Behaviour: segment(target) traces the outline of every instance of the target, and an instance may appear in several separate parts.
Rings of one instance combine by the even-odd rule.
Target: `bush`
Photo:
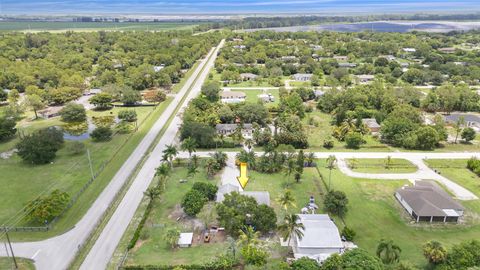
[[[8,139],[12,137],[16,132],[16,127],[15,129],[16,124],[15,120],[13,118],[1,117],[0,118],[0,142]]]
[[[345,226],[342,231],[342,235],[345,239],[345,240],[349,241],[353,241],[354,237],[356,236],[356,232],[352,229],[346,226]]]
[[[216,195],[217,190],[218,192],[218,188],[216,185],[209,183],[201,182],[197,182],[193,185],[192,189],[201,192],[205,198],[206,197],[209,200],[214,200]]]
[[[132,110],[120,110],[118,114],[118,118],[124,121],[131,122],[133,122],[137,120],[137,115],[136,111]]]
[[[330,149],[334,147],[334,140],[332,138],[328,138],[326,139],[325,139],[323,143],[323,147],[327,149]]]
[[[121,134],[126,134],[130,133],[134,130],[134,126],[131,124],[127,122],[120,122],[115,128],[116,131]]]
[[[64,122],[70,123],[75,122],[83,122],[85,121],[87,117],[86,115],[86,111],[82,104],[70,103],[65,106],[65,107],[61,109],[60,113],[61,119]]]
[[[348,198],[347,198],[345,193],[341,191],[334,191],[332,190],[325,196],[324,203],[325,208],[328,212],[336,215],[340,217],[342,217],[346,214],[347,210]]]
[[[266,264],[267,263],[268,253],[264,250],[258,247],[247,245],[248,246],[244,246],[241,250],[241,253],[247,265],[262,266]]]
[[[352,133],[348,133],[345,137],[346,147],[349,148],[354,149],[358,149],[362,143],[363,145],[365,142],[361,134],[357,132],[350,132]]]
[[[107,127],[97,127],[95,130],[94,129],[90,135],[93,141],[99,142],[106,141],[110,140],[113,134],[111,128]]]
[[[66,208],[70,200],[70,196],[68,194],[57,189],[50,193],[48,196],[44,197],[38,198],[28,204],[26,208],[28,218],[40,224],[44,224],[44,222],[51,222],[55,218],[59,216]]]
[[[462,139],[466,142],[469,142],[475,139],[476,135],[475,129],[468,127],[464,129],[461,134]]]
[[[60,149],[64,142],[63,135],[61,131],[53,127],[49,127],[51,128],[42,129],[30,135],[25,136],[16,146],[18,150],[18,155],[25,161],[34,164],[45,164],[51,162],[56,156],[56,152]]]
[[[95,95],[89,99],[89,102],[99,109],[107,109],[111,107],[111,105],[113,98],[111,94],[102,92]]]
[[[291,269],[294,270],[317,270],[321,269],[319,264],[314,260],[307,257],[303,257],[299,259],[294,261],[291,265]]]
[[[67,148],[68,152],[74,155],[76,155],[84,152],[86,148],[84,143],[78,141],[74,141],[68,144],[67,143]]]
[[[196,216],[201,210],[208,199],[205,197],[203,193],[197,190],[193,189],[192,189],[188,192],[187,192],[183,198],[181,205],[185,213],[190,216]]]

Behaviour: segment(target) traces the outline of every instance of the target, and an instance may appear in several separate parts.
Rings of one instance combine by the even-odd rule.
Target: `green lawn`
[[[18,266],[18,270],[34,270],[35,268],[32,261],[27,259],[20,258],[16,258]],[[11,258],[1,257],[0,258],[0,269],[4,270],[15,269],[14,266],[13,262]]]
[[[308,113],[306,117],[302,120],[304,124],[307,135],[308,133],[309,149],[311,151],[351,151],[374,152],[388,152],[392,150],[389,146],[382,143],[376,138],[370,135],[364,136],[366,143],[362,145],[359,149],[347,149],[344,142],[341,142],[335,139],[334,147],[331,149],[327,149],[323,147],[323,143],[325,139],[331,137],[333,127],[331,124],[332,119],[331,116],[325,113],[315,110],[314,112]]]
[[[390,163],[387,167],[387,159],[356,159],[355,161],[351,160],[347,160],[347,161],[352,170],[356,172],[369,173],[411,173],[417,171],[418,169],[416,166],[407,160],[403,159],[391,159]]]
[[[409,224],[410,220],[404,209],[398,203],[393,195],[396,189],[410,182],[403,180],[386,181],[378,180],[356,179],[345,176],[336,169],[332,173],[332,188],[346,192],[349,202],[349,209],[344,222],[356,231],[357,235],[354,241],[358,246],[365,249],[374,254],[379,240],[383,238],[391,239],[402,248],[401,258],[422,267],[426,265],[426,261],[423,257],[421,249],[423,243],[432,240],[437,240],[441,242],[449,249],[455,243],[480,238],[480,224],[477,220],[468,224],[432,225],[424,224],[420,225]],[[467,213],[479,215],[480,201],[461,202],[467,209]],[[328,171],[325,167],[325,161],[321,160],[319,166],[321,173],[328,178]],[[337,224],[341,229],[342,225],[337,219]]]
[[[274,98],[274,102],[269,102],[264,104],[268,107],[273,106],[275,106],[279,104],[279,90],[275,89],[276,90],[269,90],[265,91],[261,90],[234,90],[234,92],[242,92],[246,94],[246,102],[253,103],[257,103],[259,99],[258,95],[265,93],[266,94],[272,94]]]
[[[0,189],[0,202],[3,206],[0,210],[0,221],[12,224],[12,216],[22,214],[22,209],[27,202],[54,189],[61,189],[73,195],[89,180],[90,174],[87,155],[71,155],[64,146],[58,153],[57,157],[52,164],[34,166],[23,163],[16,154],[7,160],[0,160],[0,169],[3,173],[0,177],[0,184],[9,188]],[[145,123],[141,125],[138,131],[127,141],[128,134],[116,134],[111,141],[104,143],[96,143],[86,140],[86,145],[90,150],[94,171],[99,171],[100,167],[116,153],[115,157],[73,206],[55,225],[52,230],[45,233],[17,233],[12,236],[17,240],[32,240],[50,237],[68,230],[80,219],[110,180],[135,148],[167,106],[171,102],[171,98],[157,107],[149,117]],[[155,107],[136,108],[140,123]],[[41,120],[45,125],[58,123],[58,119]],[[89,112],[89,116],[104,114],[110,115],[110,111],[103,112]],[[18,220],[17,226],[33,225],[24,220]],[[116,108],[112,110],[114,114],[121,109]],[[67,145],[72,142],[66,141]]]
[[[166,230],[170,228],[176,227],[182,232],[193,232],[192,223],[182,219],[177,222],[178,212],[180,208],[180,203],[185,193],[189,191],[194,182],[202,181],[217,184],[218,178],[207,180],[205,171],[200,164],[199,171],[195,177],[191,178],[187,178],[187,170],[184,166],[175,168],[168,180],[166,187],[166,192],[157,200],[142,232],[141,238],[135,247],[130,251],[126,265],[131,264],[164,264],[168,265],[187,264],[199,264],[211,261],[216,255],[223,254],[226,248],[227,243],[223,242],[201,244],[188,248],[179,248],[172,250],[164,240],[163,236]],[[188,179],[187,183],[180,183],[180,179]]]

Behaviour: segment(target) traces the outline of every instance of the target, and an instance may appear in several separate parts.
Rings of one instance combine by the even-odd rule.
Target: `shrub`
[[[3,141],[12,137],[16,132],[16,127],[15,129],[16,124],[15,120],[13,118],[1,117],[0,118],[0,141]]]
[[[74,141],[68,144],[67,145],[67,149],[71,154],[76,155],[84,152],[86,148],[84,143],[78,141]]]
[[[130,133],[134,130],[134,126],[131,124],[127,122],[120,122],[115,128],[116,131],[121,134],[126,134]]]
[[[111,107],[111,105],[113,98],[111,94],[102,92],[95,95],[89,99],[89,102],[99,109],[107,109]]]
[[[111,128],[107,127],[97,127],[95,130],[94,129],[90,135],[93,141],[99,142],[104,141],[106,141],[110,140],[113,134]]]
[[[54,127],[49,127],[51,128],[42,129],[30,135],[25,136],[16,146],[18,150],[18,154],[24,161],[35,164],[43,164],[51,162],[56,156],[56,152],[60,149],[64,142],[63,133]]]
[[[81,122],[85,121],[87,117],[86,115],[86,111],[82,104],[70,103],[65,106],[65,107],[61,109],[60,113],[61,119],[62,121],[70,123],[75,122]]]
[[[328,138],[326,139],[325,139],[323,143],[323,147],[327,149],[330,149],[334,147],[334,140],[332,138]]]
[[[264,250],[258,247],[257,247],[250,245],[246,245],[248,246],[244,246],[241,250],[241,253],[247,265],[262,266],[266,264],[268,256],[268,253]]]
[[[320,265],[317,262],[317,261],[307,257],[303,257],[299,259],[294,261],[291,265],[291,269],[294,270],[318,270],[320,269]]]
[[[183,198],[181,205],[182,206],[185,213],[190,216],[196,216],[201,210],[208,199],[205,197],[203,193],[197,190],[193,189],[192,189],[188,192],[187,192]]]
[[[480,160],[474,157],[470,158],[467,163],[467,168],[478,175],[480,175]]]
[[[216,185],[209,183],[201,182],[197,182],[193,185],[192,189],[201,192],[205,198],[206,197],[209,200],[214,200],[216,195],[217,190],[218,192],[218,188]]]
[[[476,133],[474,129],[472,128],[468,127],[464,129],[461,134],[462,139],[466,142],[469,142],[476,138]]]
[[[325,208],[328,212],[336,215],[340,217],[342,217],[346,214],[347,210],[348,198],[347,198],[345,193],[341,191],[334,191],[332,190],[325,196],[324,203]]]
[[[131,122],[133,122],[137,120],[137,115],[136,111],[132,110],[123,110],[118,113],[118,118],[124,121]]]
[[[342,236],[344,236],[347,241],[353,241],[354,237],[356,236],[356,232],[352,229],[346,226],[345,226],[342,231]]]
[[[38,198],[28,204],[26,208],[28,218],[38,223],[42,224],[45,222],[49,222],[60,215],[66,208],[70,200],[70,196],[68,194],[57,189],[50,193],[48,196],[44,197]]]
[[[358,149],[362,143],[363,145],[365,142],[361,134],[357,132],[350,132],[352,133],[348,133],[345,137],[346,147],[349,148],[354,149]]]

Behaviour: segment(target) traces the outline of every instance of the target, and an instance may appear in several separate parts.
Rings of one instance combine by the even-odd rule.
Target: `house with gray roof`
[[[216,201],[217,203],[221,203],[225,199],[225,195],[233,192],[237,192],[241,194],[242,195],[248,196],[254,198],[259,205],[263,204],[269,206],[270,206],[270,199],[269,192],[265,191],[240,191],[240,187],[235,185],[229,184],[225,184],[220,186],[216,194]]]
[[[365,118],[361,120],[368,128],[372,134],[377,133],[380,131],[380,127],[381,127],[378,123],[375,118]]]
[[[244,92],[228,91],[222,91],[220,94],[220,96],[221,102],[226,103],[237,103],[244,102],[246,98],[246,94]]]
[[[450,197],[450,195],[434,182],[422,180],[423,181],[416,181],[414,186],[406,186],[399,189],[395,192],[395,196],[400,203],[416,222],[458,222],[459,218],[463,216],[464,212],[464,207]]]
[[[252,80],[252,81],[257,79],[258,77],[258,75],[251,73],[241,73],[240,76],[241,80],[246,81]]]
[[[302,82],[310,81],[313,75],[314,74],[299,73],[297,73],[293,75],[293,79],[296,81],[304,81]]]
[[[228,136],[232,135],[236,130],[239,124],[217,124],[215,128],[217,133],[217,134],[221,135]],[[243,124],[242,133],[243,137],[246,138],[251,138],[253,135],[253,125],[251,124]]]
[[[359,83],[363,83],[363,84],[372,82],[375,78],[375,76],[373,75],[367,74],[363,74],[361,75],[357,75],[355,76],[357,80]]]
[[[297,236],[292,239],[291,243],[295,259],[306,257],[316,260],[318,262],[322,262],[332,255],[336,253],[340,254],[344,252],[344,245],[341,239],[339,231],[335,224],[327,214],[299,214],[299,223],[302,223],[305,228],[303,231],[303,236],[301,239]]]
[[[358,65],[354,63],[344,62],[340,62],[342,63],[338,63],[338,66],[341,68],[354,68]]]

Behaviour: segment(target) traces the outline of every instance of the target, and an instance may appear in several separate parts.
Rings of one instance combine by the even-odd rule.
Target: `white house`
[[[298,73],[293,75],[293,79],[296,81],[310,81],[313,75],[312,74]]]
[[[409,53],[415,53],[416,51],[416,49],[414,48],[403,48],[403,51]]]
[[[153,66],[154,72],[158,72],[165,68],[165,65],[163,64],[157,66]]]
[[[220,96],[221,102],[226,103],[237,103],[244,102],[246,98],[246,94],[242,92],[228,91],[224,91],[220,93]]]
[[[336,253],[340,254],[344,252],[344,246],[341,240],[339,230],[327,214],[299,214],[299,222],[301,222],[305,228],[303,231],[303,238],[293,237],[290,244],[292,247],[295,259],[298,259],[304,257],[308,257],[321,263],[331,255]]]

